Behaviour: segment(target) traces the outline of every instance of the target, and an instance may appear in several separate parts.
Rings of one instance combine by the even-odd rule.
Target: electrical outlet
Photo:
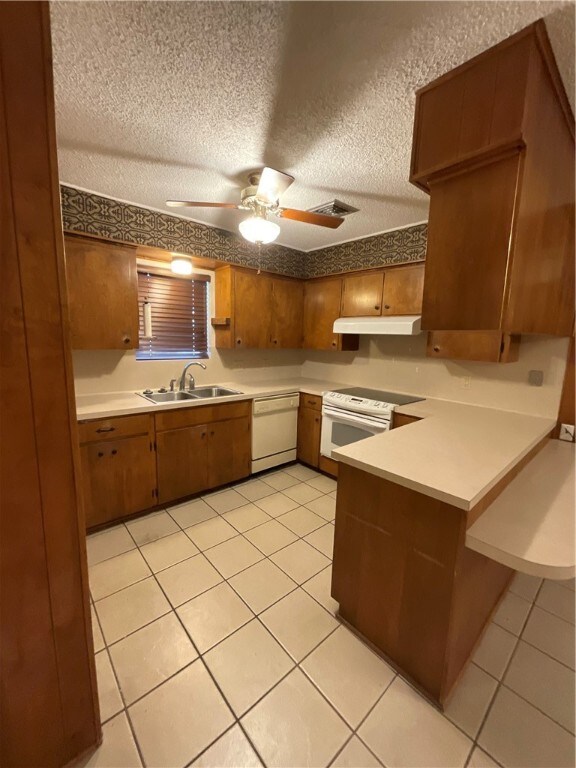
[[[565,424],[561,424],[560,430],[559,439],[570,442],[575,442],[575,425]]]
[[[466,389],[470,389],[471,385],[471,377],[469,376],[463,376],[465,377],[461,377],[461,382],[462,388]]]

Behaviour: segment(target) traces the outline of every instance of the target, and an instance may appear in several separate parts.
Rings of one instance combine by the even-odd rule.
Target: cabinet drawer
[[[252,400],[216,405],[192,407],[155,413],[155,423],[157,431],[162,431],[209,423],[218,421],[251,416]]]
[[[322,397],[305,393],[300,393],[300,398],[299,403],[300,407],[312,408],[316,410],[321,410],[322,406]]]
[[[153,420],[152,414],[146,414],[112,418],[89,421],[79,422],[78,426],[80,439],[81,444],[138,435],[147,434],[152,430]]]

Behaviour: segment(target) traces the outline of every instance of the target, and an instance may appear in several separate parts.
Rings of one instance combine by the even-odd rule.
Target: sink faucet
[[[206,371],[206,365],[198,361],[192,361],[185,366],[181,375],[179,385],[179,391],[185,391],[186,387],[186,375],[190,367],[194,365],[198,365]],[[195,380],[192,374],[188,374],[190,378],[189,390],[193,390],[195,387]]]

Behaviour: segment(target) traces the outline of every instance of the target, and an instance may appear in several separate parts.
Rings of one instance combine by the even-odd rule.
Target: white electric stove
[[[321,445],[321,454],[332,459],[332,450],[375,435],[390,429],[393,411],[398,406],[420,401],[424,398],[377,390],[352,387],[323,393]]]

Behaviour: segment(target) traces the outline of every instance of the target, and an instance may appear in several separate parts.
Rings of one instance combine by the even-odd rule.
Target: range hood
[[[384,335],[418,335],[421,331],[421,317],[418,315],[409,315],[403,316],[399,315],[397,316],[375,317],[347,317],[337,319],[334,323],[333,329],[334,333],[345,334]]]

